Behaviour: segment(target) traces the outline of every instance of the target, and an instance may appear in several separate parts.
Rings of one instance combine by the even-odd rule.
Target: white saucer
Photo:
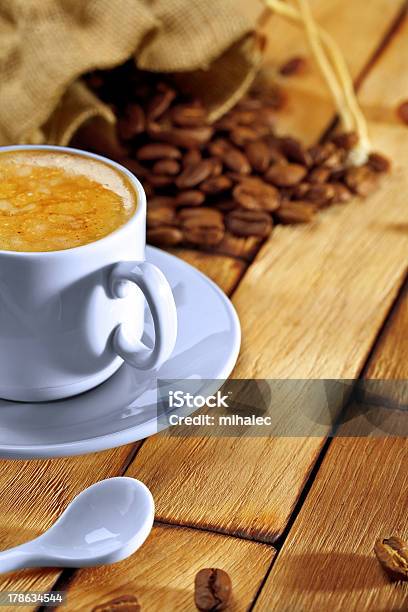
[[[240,345],[240,327],[237,315],[230,301],[213,282],[197,270],[180,259],[155,248],[147,247],[146,258],[162,270],[171,284],[178,310],[179,328],[177,343],[172,356],[158,371],[149,373],[138,372],[125,364],[107,381],[91,391],[69,399],[45,403],[23,403],[0,400],[0,458],[41,458],[84,454],[124,445],[157,433],[158,429],[156,401],[157,397],[157,379],[193,379],[197,382],[219,379],[218,389],[231,372],[237,359]],[[148,343],[153,331],[150,316],[146,311],[146,332],[143,340]]]

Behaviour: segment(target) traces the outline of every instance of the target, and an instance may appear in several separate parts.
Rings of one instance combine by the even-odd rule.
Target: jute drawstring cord
[[[352,79],[341,51],[337,44],[327,32],[317,25],[309,6],[308,0],[295,0],[298,8],[294,7],[283,0],[265,0],[266,5],[273,11],[299,25],[304,29],[310,48],[317,65],[323,76],[334,101],[343,128],[347,131],[354,130],[358,136],[358,143],[350,153],[348,160],[351,165],[359,165],[366,162],[371,148],[367,130],[367,124],[356,97]]]

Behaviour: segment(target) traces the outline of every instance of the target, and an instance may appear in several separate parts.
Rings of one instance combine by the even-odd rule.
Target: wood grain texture
[[[362,438],[336,438],[331,444],[307,498],[270,574],[255,608],[259,611],[289,609],[314,611],[331,610],[387,611],[407,609],[408,583],[392,583],[384,573],[374,555],[373,548],[376,539],[393,535],[408,539],[408,473],[406,467],[408,459],[408,447],[406,438],[382,437],[378,439]],[[408,380],[407,338],[408,330],[408,292],[404,290],[377,343],[365,372],[365,379]]]
[[[364,82],[360,90],[359,99],[365,114],[370,120],[389,124],[393,123],[404,126],[397,114],[396,109],[401,102],[408,100],[408,73],[407,68],[408,46],[408,16],[407,12],[394,33],[390,42],[384,50],[376,64],[375,69],[368,79]]]
[[[304,610],[405,610],[408,599],[408,583],[393,583],[385,575],[375,557],[373,550],[374,542],[379,538],[395,535],[408,539],[408,473],[406,468],[408,459],[408,446],[406,438],[336,438],[332,443],[310,492],[272,570],[255,608],[260,611],[289,609]],[[366,371],[366,377],[373,379],[408,379],[408,365],[406,341],[408,330],[408,295],[405,291],[380,338]]]
[[[338,438],[331,446],[314,484],[306,499],[299,516],[273,567],[255,608],[256,611],[289,610],[317,612],[324,610],[365,610],[376,611],[405,610],[408,598],[408,583],[391,583],[382,570],[374,555],[373,548],[376,539],[395,534],[408,538],[407,496],[408,486],[408,447],[405,439]]]
[[[408,156],[408,132],[399,127],[372,126],[372,134],[378,147],[396,160],[393,174],[384,181],[380,190],[364,202],[356,200],[348,206],[334,208],[324,213],[316,224],[307,228],[281,227],[264,247],[246,274],[233,298],[241,320],[243,341],[240,358],[231,378],[356,378],[360,371],[404,277],[408,255],[408,236],[405,228],[408,179],[403,160]],[[194,525],[256,538],[263,541],[273,541],[284,528],[324,441],[322,437],[299,438],[191,439],[158,437],[148,440],[130,467],[129,474],[141,478],[152,490],[157,503],[158,516],[167,522]]]
[[[155,526],[147,541],[135,555],[124,561],[112,566],[85,570],[78,573],[69,587],[67,604],[59,609],[91,612],[93,607],[125,594],[137,596],[142,611],[157,612],[169,611],[190,612],[196,609],[194,605],[194,577],[199,570],[206,567],[221,568],[228,572],[232,580],[233,598],[228,608],[231,612],[241,612],[248,609],[274,556],[274,549],[268,546],[195,530],[159,525]]]
[[[277,131],[282,134],[286,133],[294,134],[303,139],[305,143],[313,143],[332,120],[335,108],[326,85],[313,61],[304,33],[296,26],[279,16],[273,14],[264,27],[266,34],[270,33],[266,50],[266,66],[267,74],[282,86],[287,94],[287,104],[277,115]],[[383,39],[393,21],[398,16],[405,5],[405,1],[395,0],[373,0],[368,4],[359,0],[310,0],[310,5],[319,25],[328,31],[339,45],[353,78],[356,79]],[[277,70],[283,63],[295,56],[305,57],[308,61],[308,68],[304,75],[285,77],[280,76]]]
[[[0,461],[0,534],[1,548],[6,549],[33,539],[49,528],[60,515],[71,500],[86,487],[101,479],[116,475],[123,471],[132,446],[128,445],[116,450],[72,458],[25,461]],[[22,572],[10,573],[0,577],[0,591],[21,591],[32,590],[44,591],[51,588],[60,573],[57,569],[33,569]]]
[[[247,266],[243,261],[232,257],[206,253],[189,249],[174,249],[169,252],[179,257],[205,274],[215,282],[227,294],[231,293],[241,278],[245,271]]]
[[[408,344],[407,340],[408,334],[408,286],[406,285],[391,315],[386,324],[373,352],[372,356],[366,370],[365,375],[366,379],[373,379],[404,380],[408,379]]]
[[[361,436],[380,437],[389,436],[408,437],[408,418],[407,414],[408,396],[408,283],[406,283],[377,341],[360,384],[361,389],[359,401],[352,402],[345,412],[339,431],[339,435],[346,436]]]
[[[308,473],[308,466],[312,466],[319,440],[315,438],[304,439],[294,438],[191,438],[156,436],[143,446],[137,458],[132,464],[126,475],[141,479],[152,491],[156,504],[156,515],[159,520],[184,525],[192,525],[272,543],[278,536],[283,528],[296,500],[297,492],[303,485]]]

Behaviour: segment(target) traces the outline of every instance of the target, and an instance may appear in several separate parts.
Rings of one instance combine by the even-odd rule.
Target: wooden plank
[[[408,457],[408,447],[405,439],[338,438],[331,447],[287,541],[280,553],[255,608],[259,612],[277,610],[339,611],[348,610],[371,611],[406,610],[407,584],[391,583],[384,574],[374,555],[373,548],[376,539],[396,534],[406,538],[408,534],[407,505],[408,475],[406,468]]]
[[[288,609],[307,610],[405,610],[408,592],[407,584],[392,583],[382,571],[372,550],[376,539],[396,534],[408,540],[407,494],[408,488],[408,446],[405,438],[373,438],[336,438],[331,445],[309,494],[272,570],[255,608],[260,611]],[[408,293],[405,292],[382,334],[366,370],[366,378],[408,380],[408,351],[406,341],[408,330]]]
[[[181,612],[194,610],[194,577],[199,570],[206,567],[222,568],[230,574],[233,586],[233,599],[227,610],[238,612],[248,609],[274,556],[274,549],[268,546],[224,536],[188,529],[167,526],[157,524],[148,539],[141,549],[132,557],[112,566],[89,569],[79,572],[69,586],[67,594],[67,604],[60,609],[91,611],[96,606],[123,595],[136,595],[142,610],[153,612],[160,612],[164,610]]]
[[[246,270],[246,264],[241,260],[231,257],[221,255],[211,254],[189,249],[172,249],[170,252],[197,268],[220,286],[226,294],[230,294],[236,286]]]
[[[363,84],[360,91],[359,98],[365,114],[370,120],[403,125],[397,114],[396,109],[401,102],[408,100],[408,72],[406,68],[406,63],[408,55],[408,14],[401,22],[392,37],[391,42],[386,48],[380,57],[371,76]]]
[[[0,539],[2,549],[10,548],[35,538],[51,526],[72,499],[85,488],[98,480],[119,474],[125,469],[132,446],[128,445],[112,451],[71,458],[28,461],[0,461]],[[43,591],[51,588],[60,573],[57,569],[34,569],[23,572],[10,573],[0,577],[0,591],[27,591],[34,590]],[[35,610],[36,606],[25,608]]]
[[[315,438],[304,439],[294,438],[191,438],[156,436],[143,446],[138,457],[132,464],[127,475],[142,479],[152,491],[156,504],[156,515],[158,519],[183,525],[192,525],[272,543],[279,535],[295,502],[298,490],[302,487],[307,476],[304,466],[311,466],[314,461],[317,443]],[[167,469],[163,470],[163,460],[167,462]]]
[[[407,282],[376,344],[364,374],[363,385],[360,385],[359,401],[354,401],[347,409],[339,429],[339,435],[346,436],[363,436],[378,437],[391,436],[408,437],[408,421],[406,409],[408,405],[408,347],[406,339],[408,334],[408,284]]]
[[[408,288],[406,284],[403,292],[376,345],[365,373],[365,378],[369,379],[404,380],[408,379],[408,345],[407,341],[408,327]]]
[[[408,156],[408,131],[400,127],[372,126],[372,135],[377,148],[386,152],[395,160],[395,171],[384,181],[380,190],[364,202],[355,201],[348,206],[329,209],[315,225],[307,227],[279,227],[247,272],[233,298],[242,324],[242,350],[232,378],[356,378],[359,373],[402,281],[408,256],[407,233],[400,229],[406,225],[406,196],[408,179],[403,160]],[[324,440],[318,437],[303,438],[185,439],[174,437],[151,439],[145,444],[131,466],[129,473],[143,480],[152,490],[156,500],[158,516],[168,522],[200,526],[270,541],[282,533]],[[169,456],[172,460],[167,470],[162,469]]]
[[[265,23],[264,31],[269,36],[266,51],[266,65],[267,75],[283,87],[287,95],[287,102],[284,108],[277,113],[277,129],[280,134],[288,133],[303,139],[306,144],[313,144],[330,123],[335,110],[330,94],[320,73],[313,62],[306,38],[302,30],[281,17],[274,15]],[[341,49],[353,78],[356,79],[387,33],[391,23],[400,13],[406,2],[397,0],[373,0],[368,4],[362,1],[350,0],[310,0],[311,7],[318,24],[330,33]],[[307,73],[297,76],[285,77],[279,76],[278,69],[285,61],[296,56],[309,58]],[[400,79],[406,78],[406,70],[402,69]],[[391,83],[387,74],[384,82]],[[378,93],[384,89],[391,90],[393,87],[381,88]],[[402,55],[400,61],[404,61]]]

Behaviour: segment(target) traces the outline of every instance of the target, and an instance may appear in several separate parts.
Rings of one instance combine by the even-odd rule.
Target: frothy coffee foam
[[[0,152],[0,249],[20,251],[45,251],[66,249],[92,242],[110,233],[125,223],[134,213],[136,206],[136,194],[127,177],[104,162],[76,154],[48,151],[24,151]]]

